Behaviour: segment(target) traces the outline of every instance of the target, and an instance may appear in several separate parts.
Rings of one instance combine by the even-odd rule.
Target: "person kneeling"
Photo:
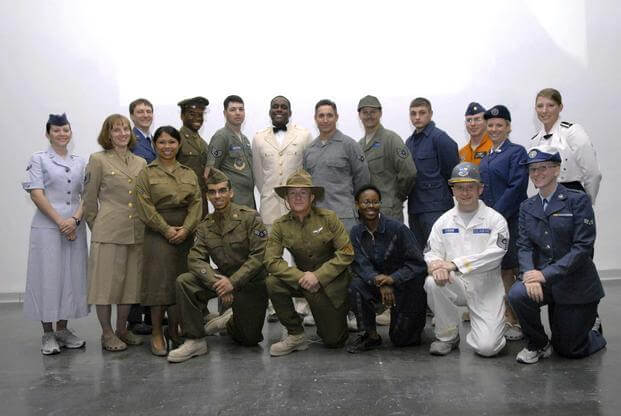
[[[425,282],[429,305],[435,316],[435,340],[430,347],[430,354],[435,355],[445,355],[459,346],[459,335],[460,313],[457,306],[467,306],[470,313],[471,330],[465,339],[478,355],[489,357],[498,354],[506,344],[504,336],[505,321],[504,288],[501,278],[501,261],[507,250],[509,237],[507,222],[502,216],[479,199],[483,191],[478,166],[464,161],[454,168],[449,182],[458,205],[443,214],[433,226],[424,255],[430,273]]]
[[[349,286],[350,304],[356,316],[358,328],[365,331],[347,347],[348,352],[355,353],[379,347],[382,341],[376,329],[375,303],[380,302],[391,311],[389,337],[395,346],[419,345],[426,320],[426,295],[423,287],[427,268],[414,235],[406,225],[380,214],[381,196],[379,189],[372,185],[366,185],[357,191],[355,199],[361,222],[351,230],[351,239],[355,254],[352,270],[355,276]]]
[[[267,231],[258,213],[252,209],[232,203],[233,191],[228,177],[218,169],[212,168],[207,179],[207,197],[214,207],[216,212],[207,215],[198,227],[194,245],[188,256],[189,273],[181,274],[176,280],[177,300],[183,318],[186,341],[178,348],[169,352],[168,362],[181,362],[208,352],[205,336],[225,331],[238,343],[245,346],[254,346],[263,340],[262,331],[267,305],[267,293],[265,284],[266,272],[262,264],[267,238]],[[220,316],[211,320],[204,328],[203,323],[203,309],[209,300],[217,296],[227,310]],[[218,266],[217,272],[210,267],[209,257]]]

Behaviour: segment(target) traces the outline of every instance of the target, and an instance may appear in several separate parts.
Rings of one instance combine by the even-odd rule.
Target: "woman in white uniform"
[[[85,226],[81,223],[82,211],[81,199],[85,165],[84,159],[69,152],[68,145],[73,135],[66,114],[49,116],[46,126],[46,135],[50,143],[48,150],[34,153],[29,161],[25,180],[22,184],[37,207],[31,226],[27,272],[27,280],[24,298],[24,314],[27,319],[42,321],[43,331],[41,353],[47,355],[59,353],[61,348],[79,348],[85,346],[85,341],[79,338],[67,327],[68,320],[87,316],[90,310],[86,300],[86,276],[87,250]],[[56,321],[56,332],[52,326]]]

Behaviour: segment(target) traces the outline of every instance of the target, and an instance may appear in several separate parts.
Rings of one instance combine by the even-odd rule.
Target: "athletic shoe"
[[[59,346],[70,349],[75,349],[83,347],[86,343],[85,340],[78,338],[72,330],[67,328],[60,331],[55,331],[54,336]]]
[[[531,350],[527,347],[523,349],[517,354],[516,359],[517,362],[528,364],[533,364],[539,361],[540,358],[547,358],[551,356],[552,352],[552,345],[548,342],[544,348],[535,350]]]

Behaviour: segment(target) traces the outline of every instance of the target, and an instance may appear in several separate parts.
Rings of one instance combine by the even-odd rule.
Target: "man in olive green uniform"
[[[240,130],[245,118],[245,110],[242,98],[233,94],[224,100],[224,114],[226,121],[226,126],[217,131],[210,140],[207,167],[215,167],[224,172],[230,179],[234,193],[233,202],[237,204],[246,206],[255,209],[254,190],[254,182],[251,145],[248,139]]]
[[[280,321],[289,334],[280,341],[271,346],[269,353],[273,356],[285,355],[297,350],[303,350],[308,347],[301,318],[295,310],[292,297],[303,297],[307,300],[316,323],[318,334],[326,346],[334,348],[343,346],[348,337],[346,317],[349,308],[347,287],[350,281],[348,266],[352,263],[354,256],[353,248],[347,232],[335,212],[313,206],[314,199],[320,200],[323,196],[324,188],[313,186],[311,177],[305,170],[299,170],[288,178],[286,185],[274,188],[277,195],[286,200],[290,207],[290,212],[274,221],[265,252],[264,264],[269,274],[267,281],[268,294]],[[285,247],[290,251],[295,261],[295,266],[291,266],[282,258]]]
[[[203,124],[205,107],[210,103],[206,98],[200,96],[183,100],[178,103],[181,109],[181,118],[183,125],[179,130],[182,137],[181,146],[176,159],[181,163],[189,167],[194,171],[198,178],[203,200],[203,217],[208,213],[208,204],[205,196],[206,189],[204,179],[208,172],[205,171],[208,154],[208,145],[198,133]]]
[[[263,340],[262,331],[268,300],[265,283],[266,271],[262,263],[267,239],[267,231],[258,214],[255,210],[231,202],[234,195],[228,176],[213,167],[206,182],[208,198],[215,208],[215,212],[207,216],[197,229],[194,245],[188,256],[188,264],[189,272],[179,276],[176,283],[177,303],[180,306],[186,340],[183,345],[169,353],[168,362],[181,362],[196,356],[204,354],[208,351],[205,336],[225,330],[237,343],[247,346],[255,345]],[[203,325],[203,309],[211,298],[218,296],[224,307],[232,306],[219,317],[211,320],[205,329]],[[217,266],[217,271],[210,266],[209,256]]]
[[[382,190],[382,200],[381,213],[403,223],[403,203],[406,199],[414,183],[416,172],[416,168],[409,151],[400,137],[394,132],[384,128],[380,122],[382,114],[382,106],[376,97],[368,95],[361,99],[358,105],[358,113],[365,129],[365,136],[358,141],[364,152],[370,172],[371,183]]]

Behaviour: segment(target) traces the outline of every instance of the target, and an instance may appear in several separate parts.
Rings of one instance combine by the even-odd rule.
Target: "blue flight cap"
[[[553,148],[547,148],[544,150],[548,150],[551,152],[547,152],[537,147],[532,147],[528,152],[528,156],[527,160],[520,162],[521,165],[527,165],[533,163],[544,162],[548,161],[557,163],[561,163],[560,153]]]
[[[484,117],[485,121],[486,120],[493,118],[501,118],[511,122],[511,116],[509,110],[503,105],[495,105],[495,106],[485,112]]]
[[[48,125],[61,126],[67,125],[70,124],[67,118],[66,113],[61,114],[63,115],[50,114],[47,123]]]
[[[486,110],[482,105],[476,102],[471,102],[468,106],[465,113],[465,116],[470,116],[481,113],[484,113]]]

